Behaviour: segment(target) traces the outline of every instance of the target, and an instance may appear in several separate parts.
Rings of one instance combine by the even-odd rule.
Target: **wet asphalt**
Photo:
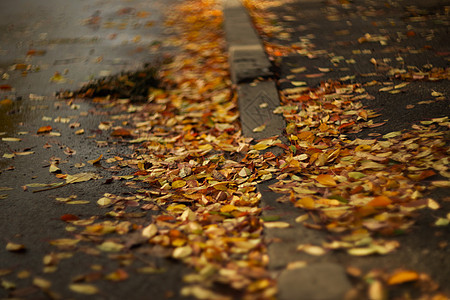
[[[164,51],[159,47],[164,40],[163,14],[172,1],[125,1],[117,0],[95,1],[55,1],[8,0],[0,2],[0,94],[0,138],[19,138],[19,142],[0,141],[0,298],[51,299],[56,295],[63,299],[154,299],[177,298],[182,276],[186,271],[184,267],[167,260],[144,253],[136,254],[139,258],[129,266],[122,258],[112,258],[107,254],[91,254],[87,246],[70,259],[63,259],[51,271],[43,261],[44,256],[53,253],[70,252],[70,249],[62,250],[50,245],[51,240],[71,237],[61,216],[72,213],[80,218],[96,215],[103,219],[106,211],[95,203],[105,193],[127,196],[132,190],[120,182],[111,180],[112,176],[126,175],[127,171],[119,170],[111,171],[105,162],[95,166],[86,162],[102,155],[106,159],[116,156],[125,157],[132,153],[127,145],[98,127],[101,122],[110,122],[110,116],[119,112],[100,107],[89,101],[71,101],[55,98],[55,93],[64,90],[75,90],[93,79],[139,69],[146,63],[158,63]],[[24,187],[28,184],[62,182],[48,169],[52,161],[57,161],[62,173],[74,174],[85,172],[94,172],[101,175],[101,179],[75,184],[44,192],[32,193],[38,188]],[[121,283],[103,279],[94,283],[102,292],[92,296],[72,292],[69,287],[73,282],[88,283],[118,269],[124,269],[131,277]],[[36,277],[51,281],[50,292],[45,292],[32,283]],[[55,200],[72,195],[88,203],[71,205]],[[137,267],[151,266],[164,271],[151,274],[137,273]],[[10,242],[24,245],[25,250],[17,252],[6,251],[5,246]],[[51,134],[36,134],[41,126],[52,126]],[[138,222],[151,218],[151,212],[140,216]],[[84,134],[75,134],[79,129],[84,129]]]

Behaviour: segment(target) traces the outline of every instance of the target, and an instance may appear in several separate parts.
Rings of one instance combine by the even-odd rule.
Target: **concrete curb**
[[[233,82],[237,87],[242,128],[245,136],[261,139],[282,134],[285,127],[284,119],[279,115],[274,114],[273,110],[280,105],[278,94],[271,70],[271,64],[267,57],[262,43],[255,31],[248,15],[245,9],[242,5],[239,0],[223,0],[225,21],[224,25],[225,29],[229,55],[231,77]],[[265,129],[258,132],[253,132],[253,129],[265,125]]]
[[[286,125],[283,117],[272,113],[274,109],[280,105],[274,74],[270,71],[271,64],[267,57],[262,43],[254,28],[246,10],[239,0],[223,0],[224,14],[225,19],[224,24],[229,54],[231,79],[237,88],[241,123],[244,136],[261,139],[277,136],[282,137]],[[278,241],[268,246],[269,260],[269,270],[278,280],[278,298],[284,300],[326,300],[343,299],[345,294],[351,287],[343,267],[336,263],[317,261],[299,269],[285,269],[288,263],[299,259],[299,255],[296,249],[299,239],[317,241],[317,236],[294,222],[294,215],[291,207],[287,204],[282,207],[276,200],[278,195],[269,190],[267,182],[256,185],[262,196],[260,205],[273,207],[271,214],[284,215],[292,226],[283,231],[283,229],[265,229],[266,239]],[[281,152],[281,148],[267,149],[277,155]],[[265,124],[265,130],[256,133],[254,129]],[[263,216],[268,216],[267,212],[263,212]]]

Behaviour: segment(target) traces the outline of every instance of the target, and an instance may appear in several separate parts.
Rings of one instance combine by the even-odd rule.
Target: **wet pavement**
[[[88,101],[56,99],[55,93],[62,90],[77,89],[90,80],[142,68],[145,63],[157,63],[162,59],[161,42],[164,38],[163,14],[171,2],[149,1],[19,1],[0,1],[0,138],[0,249],[0,298],[48,299],[61,297],[65,299],[88,299],[88,295],[73,292],[68,285],[75,283],[88,283],[98,277],[100,273],[113,272],[127,266],[125,257],[114,258],[89,252],[87,248],[75,254],[74,258],[66,259],[49,241],[67,235],[67,225],[60,217],[69,214],[85,217],[105,214],[94,200],[102,197],[105,192],[127,196],[131,189],[110,177],[125,175],[121,170],[111,171],[107,163],[93,165],[88,162],[102,155],[106,158],[127,156],[132,150],[104,130],[124,123],[110,120],[111,115],[120,114],[120,109],[113,109]],[[139,265],[133,267],[133,278],[114,291],[114,295],[100,294],[91,299],[126,299],[132,291],[135,299],[176,297],[185,268],[154,256],[149,258],[144,252]],[[79,185],[75,184],[41,193],[32,193],[44,187],[38,183],[50,184],[59,181],[50,170],[52,164],[65,173],[73,174],[94,172],[103,177]],[[24,244],[24,253],[4,251],[7,243]],[[99,286],[104,292],[113,289],[117,283],[105,279]],[[52,282],[51,290],[39,288],[39,278]],[[151,266],[156,270],[147,274],[137,272],[136,267]],[[71,204],[56,200],[76,195]],[[38,135],[38,129],[47,127],[52,129]],[[98,128],[102,121],[106,128]],[[52,263],[61,260],[57,267]],[[49,261],[42,261],[46,254]]]

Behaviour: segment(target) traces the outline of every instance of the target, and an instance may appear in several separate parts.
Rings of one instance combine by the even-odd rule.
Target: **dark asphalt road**
[[[81,101],[72,103],[52,97],[56,91],[77,88],[90,79],[140,68],[144,63],[158,60],[161,56],[157,46],[164,38],[162,16],[170,2],[148,1],[39,1],[0,1],[0,70],[1,82],[0,100],[9,99],[0,104],[0,138],[19,137],[21,142],[0,141],[0,298],[49,299],[57,295],[64,299],[153,299],[176,298],[185,267],[144,252],[134,254],[137,258],[129,265],[126,257],[111,258],[109,253],[91,253],[88,245],[69,259],[63,259],[53,267],[53,263],[43,263],[44,256],[71,252],[71,248],[63,249],[50,245],[49,240],[74,237],[60,217],[70,213],[81,218],[92,216],[103,218],[106,211],[95,203],[105,193],[127,195],[132,190],[118,181],[106,185],[111,176],[128,174],[129,172],[118,170],[112,173],[104,159],[101,166],[94,166],[86,162],[102,154],[105,159],[117,156],[125,157],[130,154],[130,148],[97,127],[103,121],[110,121],[110,114],[118,113],[107,109],[100,112],[93,104]],[[50,161],[59,160],[58,167],[65,173],[95,172],[104,178],[39,193],[32,193],[33,187],[24,192],[22,187],[27,184],[57,182],[55,175],[49,172]],[[75,293],[68,288],[71,283],[94,283],[101,290],[100,294],[92,296]],[[120,282],[102,279],[107,274],[122,268],[130,275],[130,279]],[[56,197],[67,197],[77,194],[77,200],[85,200],[87,204],[67,204],[56,201]],[[37,277],[48,280],[52,285],[47,293],[33,284]],[[26,250],[20,253],[5,251],[8,242],[23,244]],[[164,272],[149,274],[138,273],[136,269],[148,266],[156,267]],[[52,126],[54,135],[36,135],[37,130],[42,126]],[[9,158],[3,155],[30,151],[34,154]],[[135,221],[142,222],[151,217],[150,213]],[[67,147],[76,151],[75,155],[67,155]],[[83,136],[74,133],[79,129],[85,129]],[[86,167],[78,168],[81,163]]]

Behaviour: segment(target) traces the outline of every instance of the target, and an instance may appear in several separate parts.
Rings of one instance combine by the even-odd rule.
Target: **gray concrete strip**
[[[267,57],[260,39],[256,33],[245,9],[242,5],[239,0],[224,0],[224,12],[225,20],[224,24],[228,46],[231,75],[233,83],[249,82],[258,77],[272,77],[271,64]]]
[[[330,263],[320,263],[302,268],[288,269],[282,272],[278,279],[279,292],[278,299],[281,300],[329,300],[344,299],[347,292],[351,289],[351,285],[346,276],[344,268],[338,264]]]
[[[256,139],[262,139],[274,136],[281,136],[285,127],[284,119],[279,115],[274,114],[273,110],[280,105],[277,88],[274,81],[269,79],[274,76],[270,70],[271,64],[266,55],[262,42],[254,29],[249,16],[246,10],[239,0],[224,0],[223,7],[225,20],[224,25],[229,54],[230,68],[231,77],[233,82],[237,87],[243,134],[248,137],[252,137]],[[254,130],[259,127],[264,130]],[[258,79],[266,79],[261,81]]]
[[[283,116],[273,113],[273,110],[280,105],[278,94],[275,83],[272,81],[262,81],[258,82],[238,84],[238,98],[242,128],[244,136],[251,137],[257,139],[261,139],[273,136],[281,135],[285,127]],[[256,130],[259,126],[261,131]]]

